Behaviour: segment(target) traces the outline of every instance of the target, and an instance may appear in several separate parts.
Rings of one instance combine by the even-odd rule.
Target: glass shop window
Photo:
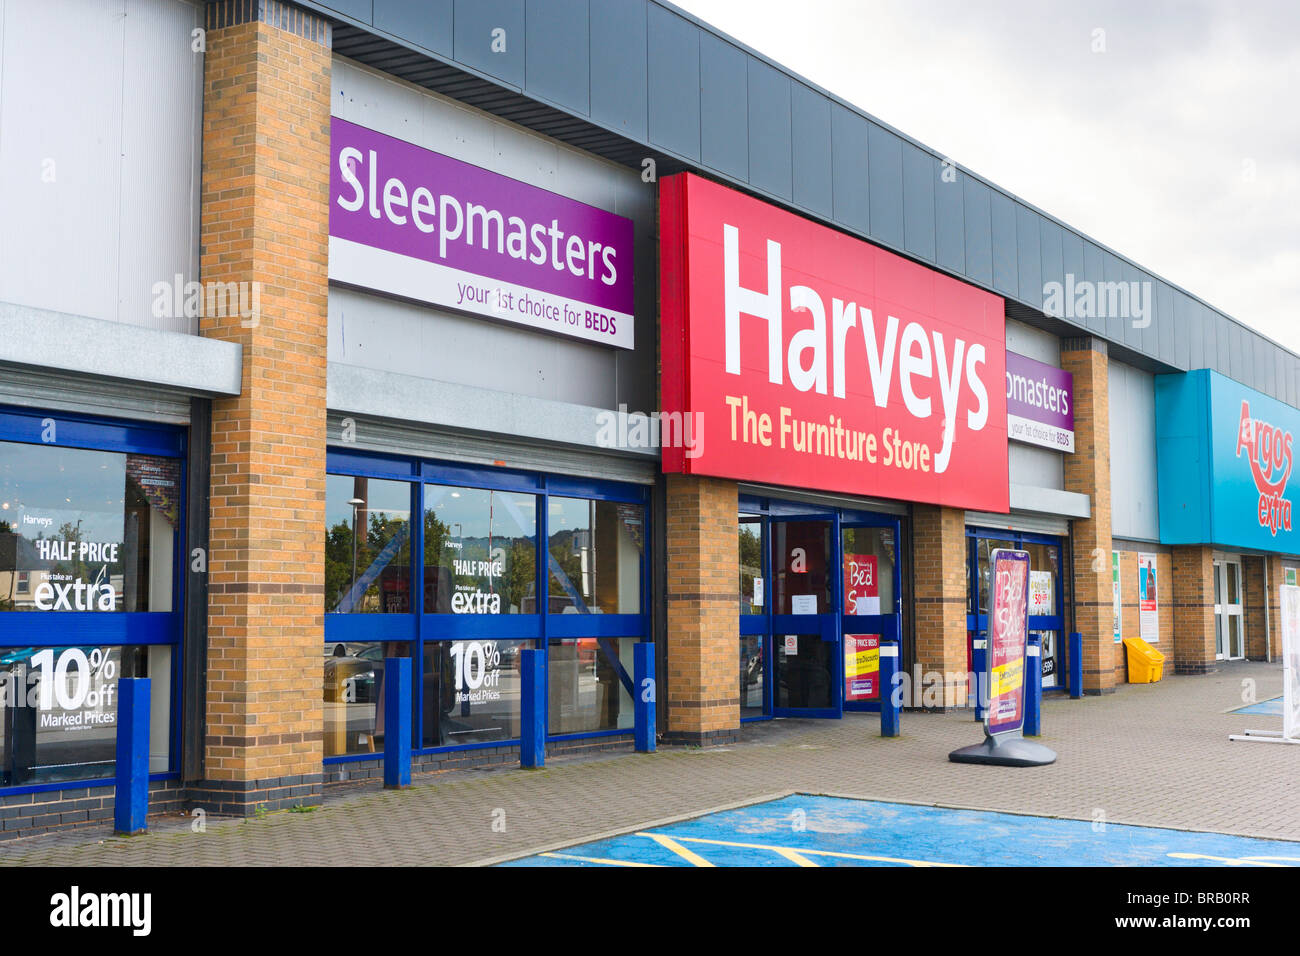
[[[326,491],[325,568],[325,611],[335,613],[409,613],[412,609],[410,590],[410,523],[411,485],[405,482],[353,476],[328,475]]]
[[[525,493],[475,488],[426,485],[424,525],[424,588],[425,614],[514,614],[536,613],[536,497]]]
[[[170,758],[172,647],[164,645],[140,646],[30,647],[0,648],[0,783],[6,786],[32,785],[111,777],[115,769],[119,680],[125,678],[148,677],[151,681],[149,770],[156,773],[168,770]]]
[[[167,612],[173,608],[174,560],[181,490],[181,459],[126,453],[0,441],[0,611]]]
[[[549,502],[549,612],[568,614],[641,614],[641,587],[645,508],[639,504],[576,498],[550,497]]]

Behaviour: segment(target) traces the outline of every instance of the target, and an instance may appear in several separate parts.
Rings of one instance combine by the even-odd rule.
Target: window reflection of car
[[[355,703],[373,703],[376,699],[376,685],[383,672],[383,655],[382,646],[377,644],[357,644],[337,643],[329,650],[324,661],[324,700],[329,701]]]

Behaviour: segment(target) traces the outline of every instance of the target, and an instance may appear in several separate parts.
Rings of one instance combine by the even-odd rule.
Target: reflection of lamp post
[[[354,590],[356,585],[357,543],[356,531],[357,509],[365,505],[365,500],[359,497],[354,497],[347,502],[352,508],[352,523],[351,527],[352,535],[352,560],[351,589]]]

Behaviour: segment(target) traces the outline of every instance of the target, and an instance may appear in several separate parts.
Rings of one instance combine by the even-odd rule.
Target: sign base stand
[[[1046,746],[1027,740],[1020,736],[986,736],[983,743],[961,748],[950,753],[949,758],[951,762],[1020,767],[1050,765],[1056,761],[1058,755]]]
[[[1293,744],[1300,744],[1300,740],[1285,737],[1282,731],[1258,730],[1247,729],[1242,735],[1229,735],[1229,741],[1263,742]]]

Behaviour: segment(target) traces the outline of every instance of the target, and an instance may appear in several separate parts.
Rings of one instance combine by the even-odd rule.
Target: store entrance
[[[1237,660],[1245,658],[1245,648],[1242,563],[1239,555],[1215,555],[1213,561],[1215,605],[1216,660]]]
[[[743,510],[739,516],[740,612],[739,694],[742,720],[769,717],[840,717],[844,710],[879,710],[879,659],[881,638],[897,640],[899,615],[898,519],[889,516],[840,510],[813,514],[756,499],[754,511]]]
[[[991,552],[1000,548],[1026,550],[1030,557],[1029,632],[1040,639],[1043,689],[1059,689],[1065,686],[1064,673],[1065,659],[1063,647],[1064,615],[1062,540],[1057,537],[1026,532],[969,528],[967,532],[968,554],[968,667],[973,664],[975,644],[987,640],[989,610],[991,603],[989,593],[989,569]]]

